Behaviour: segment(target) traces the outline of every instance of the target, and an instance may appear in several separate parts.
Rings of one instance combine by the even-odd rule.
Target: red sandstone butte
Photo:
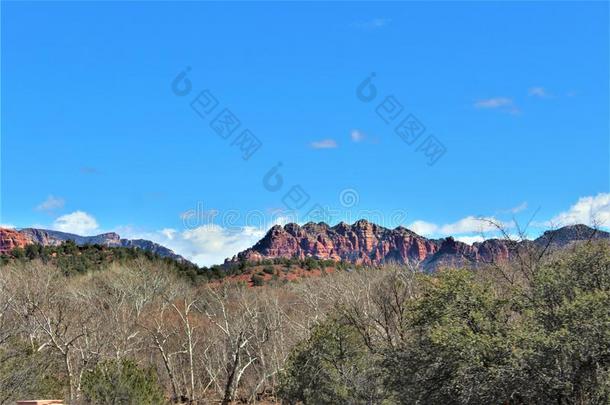
[[[5,253],[10,251],[15,248],[24,247],[28,244],[33,242],[25,235],[16,230],[8,228],[0,228],[0,253]]]
[[[440,241],[427,239],[403,227],[399,227],[390,230],[365,220],[360,220],[351,225],[342,222],[332,227],[324,223],[308,223],[302,226],[292,223],[285,226],[275,226],[253,247],[239,254],[232,261],[242,260],[255,262],[268,258],[301,258],[312,257],[320,259],[343,260],[357,264],[370,265],[377,265],[387,262],[405,263],[409,262],[422,261],[436,252],[441,245]]]

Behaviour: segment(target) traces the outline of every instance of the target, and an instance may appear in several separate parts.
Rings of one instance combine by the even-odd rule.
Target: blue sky
[[[469,242],[480,237],[481,226],[473,218],[483,216],[509,224],[513,217],[523,225],[534,215],[534,233],[553,223],[610,219],[609,170],[609,11],[607,2],[329,3],[235,3],[87,2],[43,3],[2,2],[1,223],[17,227],[38,226],[90,234],[115,230],[128,237],[146,237],[165,244],[204,265],[217,262],[254,242],[270,224],[293,219],[305,223],[312,207],[322,207],[333,222],[367,217],[388,226],[406,225],[432,237],[454,234]],[[231,110],[241,125],[225,140],[212,129],[211,122],[225,108]],[[426,130],[409,145],[394,129],[411,113]],[[206,89],[219,103],[208,116],[200,117],[189,105]],[[238,140],[247,128],[262,146],[245,161]],[[368,103],[357,97],[357,87],[373,72],[376,97]],[[172,92],[172,81],[187,68],[191,91],[182,97]],[[275,191],[262,179],[280,162],[281,189]],[[436,139],[439,154],[425,155],[425,146]]]

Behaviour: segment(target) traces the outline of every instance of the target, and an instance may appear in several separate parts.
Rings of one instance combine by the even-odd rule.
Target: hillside
[[[46,265],[50,265],[59,269],[67,276],[80,275],[102,271],[107,269],[113,265],[140,265],[161,267],[180,276],[196,281],[202,278],[207,279],[209,277],[207,269],[202,269],[187,261],[176,260],[171,257],[163,256],[152,251],[134,247],[116,247],[98,244],[91,244],[77,245],[73,240],[67,240],[60,244],[46,245],[30,243],[22,247],[16,247],[9,251],[0,254],[0,264],[5,265],[12,263],[26,264],[35,261],[39,261]]]
[[[30,244],[35,244],[43,246],[58,246],[67,241],[73,241],[77,246],[92,245],[99,245],[109,247],[115,247],[138,248],[158,255],[162,257],[167,257],[182,262],[188,262],[185,258],[177,254],[170,249],[151,241],[142,239],[123,239],[118,234],[113,232],[100,234],[93,236],[82,236],[74,234],[51,230],[32,228],[26,228],[19,230],[4,228],[0,228],[0,253],[8,252],[17,247],[24,247]]]

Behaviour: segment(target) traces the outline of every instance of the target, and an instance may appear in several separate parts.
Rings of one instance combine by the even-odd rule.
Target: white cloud
[[[2,228],[15,229],[16,227],[14,225],[10,224],[0,224],[0,228]]]
[[[476,242],[482,242],[486,239],[483,236],[479,235],[465,235],[463,236],[459,236],[455,237],[455,240],[471,245]]]
[[[224,226],[211,223],[181,229],[166,228],[155,231],[145,231],[136,229],[130,226],[115,227],[115,232],[119,233],[123,238],[132,239],[144,239],[153,241],[171,249],[176,253],[201,266],[208,266],[216,264],[222,264],[226,258],[231,258],[238,253],[251,247],[262,238],[273,225],[284,225],[290,222],[297,221],[289,216],[281,215],[271,219],[264,224],[249,225],[238,227],[231,225]]]
[[[263,237],[265,233],[262,229],[251,227],[244,227],[239,230],[229,230],[216,225],[209,225],[186,231],[182,233],[183,240],[191,245],[192,249],[192,260],[201,265],[206,265],[222,263],[226,257],[231,257],[241,251],[250,247]]]
[[[493,231],[497,230],[497,227],[493,224],[495,223],[503,226],[502,222],[492,217],[479,217],[469,216],[452,223],[443,225],[440,229],[440,233],[447,235],[478,232]]]
[[[75,211],[75,212],[61,216],[55,219],[53,225],[53,229],[64,232],[72,233],[84,236],[89,236],[94,234],[100,230],[97,222],[94,217],[87,213],[82,211]]]
[[[365,135],[362,131],[358,130],[352,130],[350,136],[352,141],[357,143],[362,141],[365,139]]]
[[[407,225],[407,228],[420,235],[425,236],[431,235],[437,232],[438,228],[438,225],[424,221],[419,220]]]
[[[499,230],[494,224],[508,229],[511,225],[510,223],[505,223],[493,217],[482,217],[468,216],[455,222],[441,225],[436,224],[420,220],[415,221],[406,227],[423,236],[452,236],[456,235],[489,232],[495,232]]]
[[[317,149],[326,149],[337,148],[338,146],[335,140],[331,139],[326,139],[322,140],[313,142],[310,144],[312,148]]]
[[[546,98],[550,96],[550,95],[546,90],[545,88],[538,86],[534,87],[533,87],[528,90],[528,94],[531,96],[542,98]]]
[[[214,224],[209,224],[181,231],[169,228],[153,232],[139,232],[127,227],[122,228],[122,237],[133,239],[138,238],[151,240],[171,249],[176,253],[201,266],[209,266],[215,264],[222,264],[226,258],[230,258],[239,252],[251,247],[265,235],[266,230],[262,228],[246,226],[240,228],[230,229]]]
[[[577,224],[583,224],[591,226],[597,225],[602,226],[610,226],[610,193],[599,193],[598,195],[582,197],[573,205],[568,210],[557,215],[544,225],[551,226],[563,226]]]
[[[174,229],[169,228],[165,228],[160,231],[160,233],[170,240],[173,240],[176,235],[177,231]]]
[[[482,242],[488,239],[494,238],[499,239],[515,241],[519,241],[523,239],[523,238],[527,238],[527,235],[510,234],[503,235],[499,235],[488,237],[481,235],[467,235],[457,236],[453,239],[471,245],[477,242]]]
[[[62,198],[56,197],[52,195],[49,195],[46,200],[39,204],[36,208],[36,210],[40,211],[51,212],[63,208],[65,204],[65,200]]]

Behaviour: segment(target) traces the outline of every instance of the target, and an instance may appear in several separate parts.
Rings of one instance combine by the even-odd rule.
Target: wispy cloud
[[[328,149],[337,148],[338,146],[337,142],[333,139],[323,139],[325,140],[315,141],[310,144],[311,147],[315,149]]]
[[[474,107],[478,109],[495,109],[513,114],[517,114],[520,113],[520,109],[516,106],[512,99],[507,97],[493,97],[490,98],[478,100],[474,103]]]
[[[373,29],[378,29],[387,26],[391,21],[391,19],[385,18],[372,18],[374,19],[363,21],[361,21],[353,23],[353,26],[357,27],[357,28],[370,30]]]
[[[475,107],[478,108],[491,109],[503,107],[512,106],[513,104],[512,99],[504,97],[493,97],[495,98],[483,99],[479,100],[475,102]]]
[[[516,214],[526,210],[528,207],[528,203],[525,201],[511,208],[499,211],[499,213],[506,214]]]
[[[529,96],[531,96],[541,98],[546,98],[550,97],[550,95],[546,89],[543,87],[537,86],[535,87],[531,87],[528,91]]]
[[[52,196],[54,195],[49,195],[46,200],[37,205],[36,208],[37,211],[41,211],[51,213],[59,209],[63,208],[65,204],[65,200],[63,198]]]
[[[527,209],[528,207],[528,203],[525,201],[520,204],[510,209],[511,213],[515,214],[523,211]]]
[[[362,131],[356,129],[351,131],[350,136],[352,141],[358,143],[364,140],[366,136],[365,135]]]

